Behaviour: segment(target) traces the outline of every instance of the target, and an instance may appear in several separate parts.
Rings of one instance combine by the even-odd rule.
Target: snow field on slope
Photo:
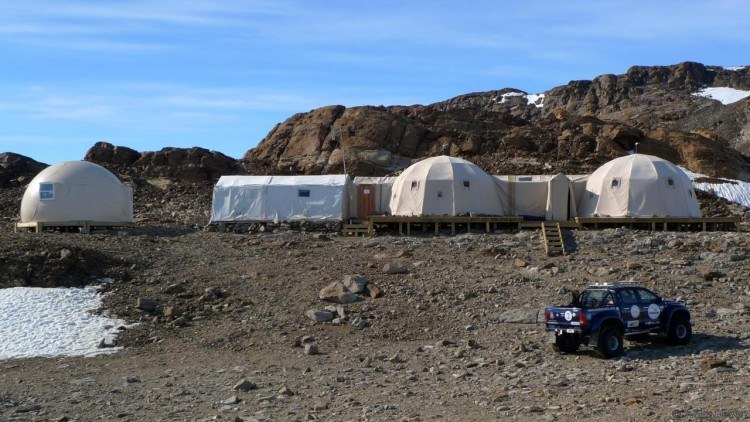
[[[725,87],[710,87],[708,88],[704,88],[692,95],[694,95],[716,100],[725,105],[731,104],[750,96],[750,91],[746,91]]]
[[[115,352],[121,348],[98,348],[99,343],[104,339],[111,342],[119,332],[117,328],[126,324],[125,321],[92,314],[88,311],[99,309],[102,297],[94,286],[83,288],[39,288],[19,287],[0,289],[0,359],[65,356],[90,356]]]

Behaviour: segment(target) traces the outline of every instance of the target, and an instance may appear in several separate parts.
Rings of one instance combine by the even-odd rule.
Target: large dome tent
[[[393,216],[454,216],[470,214],[475,215],[508,215],[507,196],[501,194],[503,189],[500,182],[469,161],[454,157],[440,156],[422,160],[405,169],[393,182],[390,207]]]
[[[85,161],[70,161],[56,164],[40,172],[27,187],[22,200],[20,214],[21,224],[40,223],[67,225],[74,223],[78,225],[90,224],[113,225],[133,223],[133,195],[131,187],[123,184],[115,175],[99,165]]]
[[[588,178],[578,214],[583,217],[681,217],[700,218],[701,214],[692,182],[680,168],[668,161],[654,156],[642,154],[634,154],[611,160],[600,167]]]

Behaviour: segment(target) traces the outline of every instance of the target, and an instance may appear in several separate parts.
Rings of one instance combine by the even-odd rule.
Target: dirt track
[[[750,365],[748,322],[750,295],[747,235],[732,233],[651,233],[626,230],[568,233],[567,244],[577,250],[568,257],[546,258],[536,233],[403,238],[395,237],[318,239],[316,235],[295,233],[239,235],[179,229],[139,228],[126,235],[15,234],[5,225],[1,240],[44,250],[53,257],[58,249],[95,250],[111,259],[112,269],[101,269],[102,275],[127,273],[129,281],[115,280],[105,301],[109,311],[140,325],[124,332],[118,342],[125,349],[117,354],[90,358],[0,361],[0,412],[7,420],[112,420],[199,420],[203,419],[344,420],[480,420],[511,418],[531,420],[634,419],[736,420],[750,418],[745,401]],[[563,288],[582,288],[589,282],[632,278],[640,279],[666,297],[680,297],[692,309],[695,337],[687,347],[670,347],[658,340],[653,343],[627,343],[625,358],[608,361],[595,358],[588,349],[574,355],[556,355],[545,342],[541,323],[504,323],[508,315],[533,319],[539,306],[569,300]],[[361,330],[346,321],[342,325],[315,324],[305,316],[305,310],[327,306],[317,298],[320,289],[348,274],[363,274],[385,295],[345,306],[350,320],[361,316],[369,325]],[[296,344],[302,336],[313,336],[321,354],[307,355]],[[381,267],[396,260],[408,268],[408,274],[388,275]],[[136,309],[138,297],[153,299],[159,307],[155,313]],[[243,378],[257,384],[251,391],[232,390]],[[719,272],[717,280],[705,281],[707,270]],[[160,315],[171,305],[174,316]]]

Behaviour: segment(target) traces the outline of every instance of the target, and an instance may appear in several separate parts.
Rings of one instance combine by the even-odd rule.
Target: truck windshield
[[[581,306],[584,308],[591,308],[613,306],[615,304],[613,296],[610,291],[606,290],[585,290],[581,295]]]

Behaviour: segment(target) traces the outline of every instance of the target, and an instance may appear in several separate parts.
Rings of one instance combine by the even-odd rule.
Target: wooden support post
[[[451,235],[454,236],[455,236],[455,231],[456,233],[455,227],[455,223],[453,222],[451,222]]]
[[[406,223],[407,231],[407,236],[410,236],[411,234],[411,223],[409,222]]]
[[[490,227],[490,223],[488,220],[486,223],[486,232],[489,233],[491,232]]]
[[[436,219],[434,226],[434,232],[435,236],[438,236],[439,234],[439,224]]]
[[[399,223],[399,235],[403,236],[403,222],[399,222],[398,225]]]

